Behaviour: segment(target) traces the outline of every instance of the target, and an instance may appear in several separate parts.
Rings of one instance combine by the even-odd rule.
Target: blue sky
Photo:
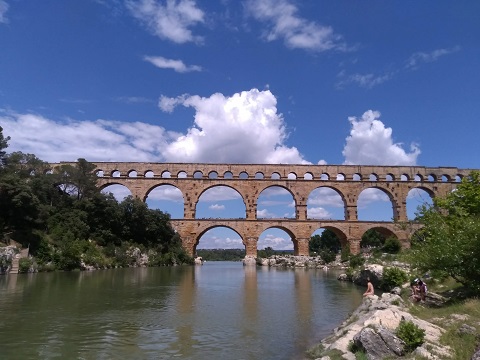
[[[0,0],[0,124],[10,139],[8,151],[32,152],[44,161],[71,161],[81,157],[91,161],[137,161],[415,165],[478,168],[478,147],[480,79],[480,2],[424,1],[420,2],[384,1],[196,0]],[[198,206],[205,217],[235,216],[242,208],[234,194],[221,191]],[[259,210],[266,218],[293,214],[290,198],[274,191],[266,195]],[[338,217],[338,200],[330,201],[331,193],[312,197],[309,210],[313,217]],[[166,189],[148,202],[154,207],[162,197],[167,201],[162,207],[173,214],[179,197],[170,189]],[[270,235],[268,245],[283,247],[292,245],[284,235]],[[239,243],[234,232],[216,237],[222,245]],[[199,243],[208,247],[215,235]],[[389,211],[375,211],[387,220]],[[376,198],[371,193],[365,203]]]

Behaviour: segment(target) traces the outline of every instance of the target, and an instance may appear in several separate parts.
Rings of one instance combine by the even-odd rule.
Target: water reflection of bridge
[[[102,189],[111,185],[122,185],[129,189],[132,195],[145,201],[152,190],[163,185],[171,185],[180,190],[184,201],[184,218],[172,220],[173,225],[182,238],[183,245],[190,254],[194,254],[197,245],[202,235],[210,229],[222,226],[234,230],[242,239],[247,255],[256,256],[258,238],[263,231],[269,228],[280,228],[289,234],[294,245],[294,253],[298,255],[308,255],[308,242],[313,232],[320,228],[330,229],[337,234],[343,246],[349,246],[352,253],[357,253],[362,235],[368,230],[374,228],[387,236],[395,236],[401,241],[404,247],[408,247],[410,237],[418,228],[418,223],[407,227],[398,225],[407,223],[406,203],[409,191],[413,189],[421,189],[428,193],[430,197],[443,196],[453,190],[461,179],[473,170],[448,167],[321,165],[246,164],[146,163],[124,163],[100,162],[95,164],[99,178],[98,184]],[[236,191],[240,196],[245,206],[245,219],[196,219],[196,207],[201,195],[206,191],[218,186],[226,186]],[[257,203],[261,192],[273,186],[283,188],[291,194],[295,205],[295,219],[257,219]],[[309,219],[307,212],[307,200],[312,191],[322,187],[332,189],[340,196],[344,210],[344,220],[325,220]],[[358,221],[357,213],[358,198],[363,191],[371,188],[380,190],[388,196],[393,210],[393,222]]]

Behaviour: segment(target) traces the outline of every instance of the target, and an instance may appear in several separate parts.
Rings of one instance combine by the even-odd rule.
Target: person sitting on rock
[[[417,278],[416,278],[410,282],[411,294],[412,297],[415,297],[417,295],[418,291],[418,283],[419,279]]]
[[[365,293],[364,292],[363,296],[373,295],[374,293],[374,289],[369,277],[367,277],[367,289]]]
[[[418,283],[418,293],[417,295],[418,301],[425,301],[426,296],[427,292],[427,287],[425,283],[421,280],[419,280]]]

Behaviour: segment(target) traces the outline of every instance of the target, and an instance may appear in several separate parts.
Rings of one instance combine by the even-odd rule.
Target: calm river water
[[[0,359],[250,359],[302,359],[306,349],[327,335],[337,326],[361,303],[363,290],[350,283],[336,281],[337,273],[302,269],[290,270],[259,267],[245,267],[239,262],[207,262],[203,266],[166,268],[135,268],[81,272],[65,272],[0,276]]]

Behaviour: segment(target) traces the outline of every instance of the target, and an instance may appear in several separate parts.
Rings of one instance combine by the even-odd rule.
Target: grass
[[[440,343],[450,347],[453,351],[454,359],[463,360],[470,360],[476,348],[479,344],[479,341],[474,334],[459,334],[457,331],[461,325],[466,324],[476,328],[478,334],[480,331],[480,298],[455,299],[455,295],[452,296],[449,304],[440,308],[429,308],[415,304],[412,305],[409,310],[412,315],[422,319],[436,324],[445,329],[447,331],[441,336]],[[437,284],[432,286],[434,290],[437,288],[444,290],[437,293],[444,295],[452,294],[451,289],[454,294],[463,291],[452,279],[447,279],[443,284]],[[451,317],[455,314],[468,315],[467,320],[456,320]]]

